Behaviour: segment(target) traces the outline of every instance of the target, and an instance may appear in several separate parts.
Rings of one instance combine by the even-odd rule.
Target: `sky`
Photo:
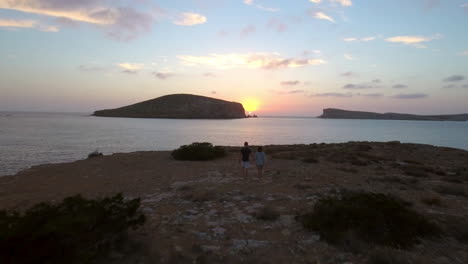
[[[95,110],[119,107],[169,94],[190,93],[243,103],[247,111],[260,115],[313,116],[321,114],[323,108],[338,108],[351,110],[429,114],[468,113],[468,0],[158,0],[0,0],[0,111],[91,112]]]

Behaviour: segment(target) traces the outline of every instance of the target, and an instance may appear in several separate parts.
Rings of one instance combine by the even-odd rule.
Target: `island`
[[[189,94],[172,94],[130,105],[114,109],[110,109],[95,111],[93,115],[103,117],[116,117],[139,118],[163,118],[186,119],[227,119],[246,118],[244,107],[241,103],[227,101],[208,97]]]
[[[468,114],[438,115],[416,115],[412,114],[392,113],[379,113],[359,111],[352,111],[332,108],[323,109],[323,114],[317,117],[319,118],[336,119],[368,119],[391,120],[409,120],[432,121],[468,121]]]

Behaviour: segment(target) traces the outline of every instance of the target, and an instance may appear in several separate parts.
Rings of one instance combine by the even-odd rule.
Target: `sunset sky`
[[[98,109],[113,108],[173,93],[190,93],[257,105],[255,113],[262,115],[286,115],[317,116],[327,107],[380,112],[400,112],[426,114],[468,113],[468,0],[166,0],[0,0],[0,111],[38,111],[91,112]]]

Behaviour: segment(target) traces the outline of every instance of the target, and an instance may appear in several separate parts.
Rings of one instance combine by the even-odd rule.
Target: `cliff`
[[[165,118],[188,119],[224,119],[245,118],[245,111],[241,103],[234,102],[230,102],[218,99],[207,97],[188,94],[174,94],[160,97],[120,108],[95,111],[93,116],[112,117],[147,118]]]
[[[392,120],[410,120],[433,121],[468,121],[468,114],[442,115],[415,115],[411,114],[391,113],[376,113],[372,112],[352,111],[331,108],[323,109],[323,114],[317,118],[343,119],[369,119]]]

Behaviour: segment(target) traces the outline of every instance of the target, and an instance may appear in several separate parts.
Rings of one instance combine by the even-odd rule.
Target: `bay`
[[[9,175],[38,164],[67,162],[86,158],[89,153],[97,150],[106,154],[125,152],[160,150],[172,150],[182,145],[194,142],[210,142],[216,145],[241,146],[245,140],[252,145],[285,144],[336,143],[352,141],[399,141],[407,143],[419,143],[458,148],[468,150],[468,122],[405,121],[389,120],[360,120],[276,117],[267,117],[227,120],[146,119],[96,117],[78,113],[0,113],[0,176]]]

